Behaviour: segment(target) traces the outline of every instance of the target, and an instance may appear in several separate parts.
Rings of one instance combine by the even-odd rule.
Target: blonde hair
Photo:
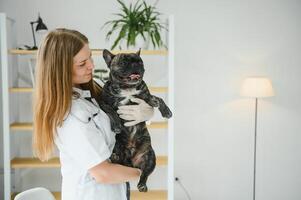
[[[61,29],[56,29],[48,33],[39,47],[37,58],[36,83],[34,93],[33,111],[34,115],[33,146],[34,153],[41,161],[46,161],[53,155],[54,147],[54,142],[56,134],[56,128],[62,125],[64,119],[68,113],[71,107],[73,91],[72,90],[73,85],[72,80],[73,58],[83,47],[88,41],[87,37],[75,30]],[[90,90],[93,96],[100,94],[100,87],[96,86],[93,80],[80,86]]]

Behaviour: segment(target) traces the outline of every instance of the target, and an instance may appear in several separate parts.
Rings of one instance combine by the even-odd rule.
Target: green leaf
[[[121,0],[117,0],[122,7],[122,9],[125,13],[126,14],[130,13],[129,12],[129,10]]]
[[[114,49],[118,44],[121,39],[125,36],[126,30],[126,26],[123,26],[120,32],[119,33],[118,37],[117,38],[111,48],[112,49]]]
[[[155,49],[156,47],[156,45],[154,37],[152,32],[151,31],[150,35],[152,43],[154,47]]]

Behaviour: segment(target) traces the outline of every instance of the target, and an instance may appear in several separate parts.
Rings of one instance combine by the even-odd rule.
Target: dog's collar
[[[79,88],[75,87],[73,87],[73,91],[79,94],[79,97],[84,98],[90,98],[91,96],[91,94],[89,90],[83,90]]]

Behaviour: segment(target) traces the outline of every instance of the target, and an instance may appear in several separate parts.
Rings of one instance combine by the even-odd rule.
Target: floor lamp
[[[256,160],[257,140],[257,116],[258,98],[262,98],[274,96],[274,92],[271,81],[268,78],[264,77],[247,77],[242,84],[241,93],[242,96],[255,98],[255,123],[254,144],[254,154],[253,183],[253,200],[257,199],[256,198]]]

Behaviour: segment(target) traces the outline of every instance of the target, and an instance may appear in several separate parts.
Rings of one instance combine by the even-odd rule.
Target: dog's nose
[[[138,79],[140,78],[140,75],[138,74],[131,74],[130,77],[131,80]]]

